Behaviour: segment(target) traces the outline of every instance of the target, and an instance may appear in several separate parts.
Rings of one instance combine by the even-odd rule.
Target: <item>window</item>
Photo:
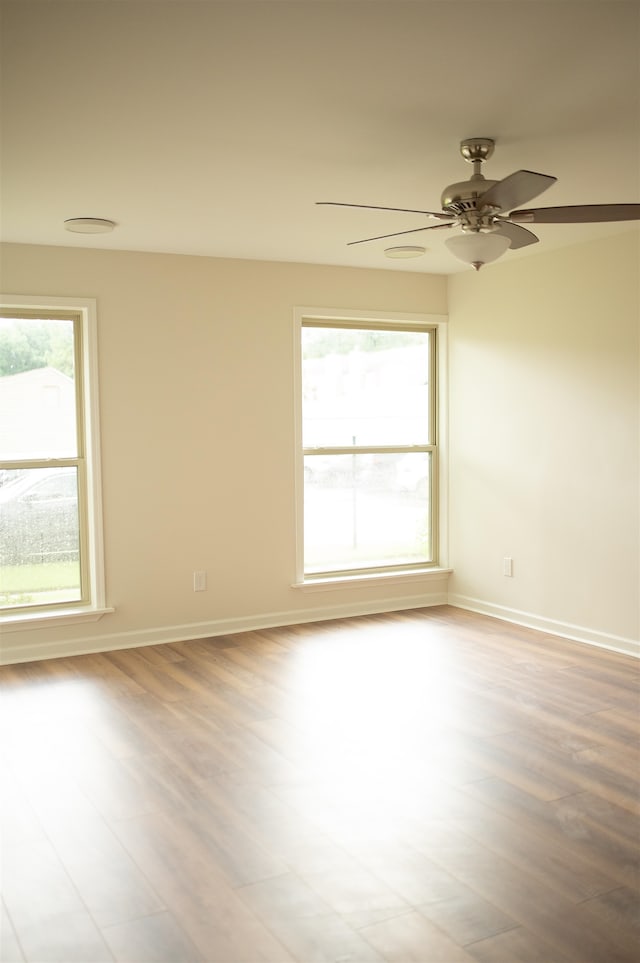
[[[439,565],[438,485],[439,473],[437,364],[438,354],[438,323],[425,319],[351,318],[338,315],[327,317],[301,312],[299,316],[301,467],[303,497],[300,512],[302,570],[298,580],[424,570]]]
[[[97,380],[94,302],[49,300],[44,304],[28,298],[4,298],[0,306],[0,612],[4,617],[46,615],[101,609],[104,604],[101,550],[101,518],[98,467]]]

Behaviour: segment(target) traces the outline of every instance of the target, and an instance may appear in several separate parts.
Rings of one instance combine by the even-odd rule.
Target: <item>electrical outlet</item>
[[[503,557],[503,575],[506,577],[513,577],[513,559],[510,557]]]
[[[207,587],[207,578],[206,571],[193,571],[193,591],[198,592],[205,591]]]

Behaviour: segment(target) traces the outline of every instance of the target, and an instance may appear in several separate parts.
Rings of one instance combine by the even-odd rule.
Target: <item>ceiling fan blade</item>
[[[509,223],[508,221],[500,220],[496,229],[494,232],[509,238],[511,251],[538,242],[539,238],[532,232],[516,224]]]
[[[479,197],[477,203],[478,209],[482,211],[485,207],[493,207],[505,212],[537,196],[550,187],[558,179],[550,175],[546,175],[526,170],[519,170],[495,184]]]
[[[315,202],[317,206],[341,206],[345,207],[367,209],[371,210],[392,211],[406,213],[412,213],[423,214],[431,218],[444,219],[449,219],[449,215],[441,212],[433,212],[421,210],[405,209],[399,208],[346,203],[340,202]]]
[[[512,211],[508,218],[519,223],[589,223],[634,220],[640,220],[640,204],[633,203],[629,204],[609,204],[566,206],[523,210]]]
[[[367,238],[352,242],[348,242],[348,246],[364,243],[381,239],[383,239],[430,230],[441,228],[447,228],[452,227],[454,222],[452,220],[451,223],[432,225],[420,228],[373,237]]]

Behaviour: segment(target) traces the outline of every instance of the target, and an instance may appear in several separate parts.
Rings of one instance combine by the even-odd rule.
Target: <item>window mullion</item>
[[[435,446],[426,444],[425,445],[371,446],[366,445],[340,446],[325,446],[303,447],[302,451],[304,456],[323,455],[375,454],[389,454],[422,453],[435,451]]]
[[[0,469],[7,470],[39,468],[53,468],[76,467],[78,466],[80,459],[76,457],[67,457],[63,458],[51,458],[16,460],[0,460]]]

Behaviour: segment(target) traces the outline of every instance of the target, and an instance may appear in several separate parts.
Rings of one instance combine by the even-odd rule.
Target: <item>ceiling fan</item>
[[[469,180],[455,183],[445,187],[441,197],[442,212],[437,212],[337,202],[316,202],[322,205],[422,214],[441,223],[419,228],[348,242],[352,245],[430,230],[459,227],[463,233],[447,239],[446,244],[453,254],[478,270],[486,263],[497,259],[509,249],[514,250],[538,242],[538,236],[520,225],[532,223],[586,223],[640,220],[640,204],[603,204],[521,209],[514,209],[536,197],[556,182],[556,177],[521,169],[499,181],[485,179],[480,166],[494,153],[494,139],[475,137],[460,142],[460,151],[464,159],[473,165],[473,173]]]

